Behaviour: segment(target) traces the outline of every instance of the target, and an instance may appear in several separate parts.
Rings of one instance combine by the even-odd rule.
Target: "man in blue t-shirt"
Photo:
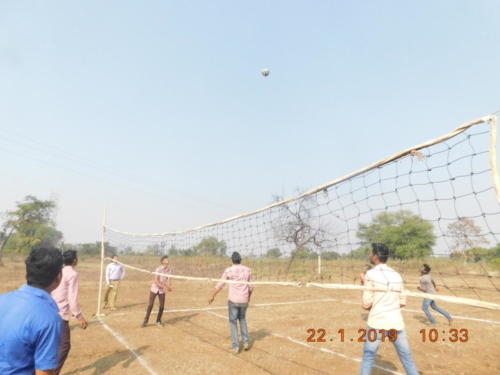
[[[25,262],[27,284],[15,291],[0,296],[0,375],[52,375],[58,364],[58,352],[60,341],[62,322],[58,313],[59,309],[49,293],[60,284],[63,261],[60,251],[54,248],[40,248],[32,251]]]

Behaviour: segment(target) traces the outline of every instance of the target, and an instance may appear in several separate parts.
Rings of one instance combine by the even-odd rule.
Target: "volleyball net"
[[[256,283],[288,286],[362,290],[363,286],[354,284],[367,261],[371,242],[383,242],[390,248],[390,265],[404,276],[407,296],[424,297],[423,293],[409,292],[418,284],[417,271],[422,262],[431,264],[436,280],[450,293],[434,298],[483,307],[500,308],[497,304],[484,301],[500,291],[500,183],[498,176],[496,148],[497,116],[490,115],[462,125],[444,136],[407,149],[348,175],[287,199],[275,196],[273,203],[260,209],[217,222],[182,231],[146,234],[121,231],[103,222],[103,259],[113,253],[128,255],[133,259],[166,255],[175,259],[175,278],[194,280],[218,280],[232,252],[237,250],[253,270]],[[125,264],[129,268],[152,273],[136,264]]]

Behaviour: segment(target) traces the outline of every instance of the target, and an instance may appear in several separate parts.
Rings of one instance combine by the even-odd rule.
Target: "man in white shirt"
[[[116,302],[118,291],[120,281],[124,278],[125,274],[125,270],[123,266],[117,262],[118,257],[115,253],[112,258],[113,261],[107,265],[105,274],[106,280],[106,290],[104,300],[104,308],[108,308],[108,302],[112,311],[116,310]]]
[[[369,310],[368,325],[365,338],[363,358],[360,375],[370,375],[382,337],[384,336],[384,341],[392,341],[407,374],[412,375],[420,375],[414,362],[406,333],[404,321],[400,310],[406,303],[405,297],[402,293],[403,289],[403,281],[400,274],[385,264],[389,255],[389,250],[384,244],[373,243],[370,257],[371,263],[376,265],[366,273],[365,285],[370,289],[363,292],[362,305],[364,309]]]

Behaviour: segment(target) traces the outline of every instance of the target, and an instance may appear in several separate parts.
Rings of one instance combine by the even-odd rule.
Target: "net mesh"
[[[254,270],[255,277],[260,280],[318,281],[328,283],[353,284],[367,261],[368,243],[383,242],[390,246],[393,267],[403,274],[408,287],[417,286],[418,267],[424,261],[432,265],[436,280],[453,295],[485,299],[491,298],[491,292],[498,293],[500,284],[490,250],[500,243],[500,208],[495,181],[497,177],[495,149],[496,117],[491,116],[464,125],[446,136],[405,151],[345,177],[286,200],[274,196],[274,203],[262,209],[216,223],[184,231],[153,234],[137,234],[124,232],[105,225],[105,240],[108,251],[135,256],[136,265],[142,264],[139,255],[156,256],[166,254],[174,258],[175,274],[209,277],[218,277],[227,265],[227,256],[236,250]]]

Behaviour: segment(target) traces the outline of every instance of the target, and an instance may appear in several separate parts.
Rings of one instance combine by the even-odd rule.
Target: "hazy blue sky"
[[[309,188],[329,181],[400,150],[446,133],[461,124],[500,109],[500,1],[487,1],[187,1],[35,1],[9,0],[0,2],[0,210],[9,209],[27,194],[58,200],[57,223],[68,242],[97,240],[104,206],[109,210],[108,224],[129,231],[152,232],[184,229],[261,207],[270,202],[273,192],[290,196],[296,187]],[[272,71],[266,79],[258,72],[265,66]]]

